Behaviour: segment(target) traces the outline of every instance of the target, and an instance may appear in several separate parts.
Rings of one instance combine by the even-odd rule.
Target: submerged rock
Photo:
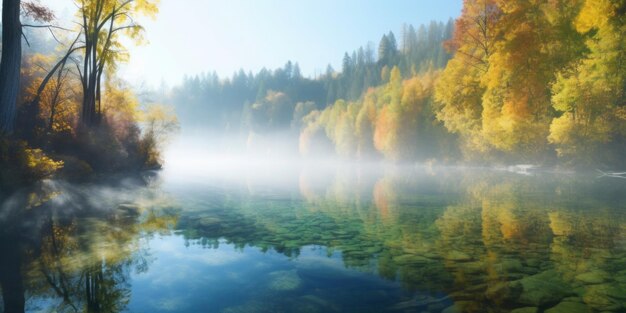
[[[285,291],[297,289],[301,284],[301,279],[295,270],[289,271],[276,271],[269,274],[270,281],[269,282],[269,289],[277,291]]]
[[[594,270],[596,271],[592,271],[580,274],[575,277],[578,280],[586,284],[599,284],[603,283],[607,281],[609,277],[609,274],[603,271],[599,270]]]
[[[333,306],[332,305],[331,303],[317,296],[313,295],[306,295],[301,297],[298,299],[313,304],[317,307],[325,308],[329,308]]]
[[[519,283],[515,283],[499,282],[489,286],[485,292],[485,296],[492,301],[497,302],[495,303],[510,302],[516,300],[522,292],[522,285]]]
[[[477,274],[485,271],[486,266],[484,262],[480,261],[476,261],[472,262],[467,262],[462,264],[459,268],[466,272],[467,273],[473,274]]]
[[[591,311],[586,305],[578,302],[574,302],[564,301],[555,306],[551,308],[546,310],[545,313],[590,313]]]
[[[421,256],[409,254],[407,254],[403,255],[397,256],[393,258],[396,264],[400,265],[417,264],[422,264],[431,262],[433,261],[429,259]]]
[[[515,259],[505,259],[500,264],[503,270],[507,272],[523,272],[523,266],[521,262],[519,260]]]
[[[567,284],[562,280],[558,273],[552,270],[549,270],[544,272],[523,278],[517,281],[511,282],[511,285],[521,284],[522,291],[517,301],[522,304],[540,307],[560,302],[565,297],[573,295],[573,292],[569,289]]]
[[[568,297],[563,299],[563,302],[577,302],[581,303],[584,301],[579,297]]]
[[[583,295],[583,301],[592,308],[601,311],[616,311],[623,308],[621,301],[626,300],[626,292],[621,290],[610,284],[604,284],[600,285],[592,285],[588,286]]]
[[[472,260],[472,257],[469,255],[463,252],[455,250],[452,250],[446,254],[446,259],[453,261],[463,262]]]
[[[536,313],[538,312],[538,308],[536,307],[526,307],[522,308],[518,308],[511,311],[510,313]]]
[[[448,307],[444,309],[441,313],[461,313],[462,311],[460,307],[460,305],[456,304],[453,305]]]
[[[478,305],[480,305],[475,302],[467,301],[456,301],[453,305],[449,306],[441,311],[441,313],[460,313],[468,311],[471,312],[477,312],[478,306]]]
[[[435,305],[442,306],[439,311],[447,306],[443,303],[450,303],[450,296],[441,297],[439,298],[427,295],[420,295],[412,299],[398,303],[392,307],[395,310],[405,310],[411,308],[424,307],[428,306],[429,307]]]
[[[614,280],[620,283],[626,284],[626,275],[624,274],[614,277]]]

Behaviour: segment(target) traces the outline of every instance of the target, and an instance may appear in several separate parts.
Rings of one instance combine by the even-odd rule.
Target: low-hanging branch
[[[70,46],[70,47],[66,53],[55,65],[48,73],[44,78],[40,84],[35,95],[35,96],[31,102],[32,107],[38,107],[39,102],[42,94],[46,87],[48,83],[55,73],[59,68],[64,67],[67,61],[75,51],[85,48],[85,46],[75,46],[80,38],[81,34],[79,34]]]

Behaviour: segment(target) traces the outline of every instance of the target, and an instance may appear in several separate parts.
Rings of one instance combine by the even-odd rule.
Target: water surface
[[[78,185],[54,181],[2,196],[0,216],[0,281],[5,312],[452,312],[625,312],[626,303],[626,180],[589,175],[540,172],[524,175],[498,170],[378,166],[330,165],[320,167],[253,166],[215,170],[187,170],[177,167],[146,177],[147,185],[131,178],[100,184]]]

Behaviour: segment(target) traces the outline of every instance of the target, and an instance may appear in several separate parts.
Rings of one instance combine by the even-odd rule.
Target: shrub
[[[0,141],[0,185],[7,185],[16,186],[32,182],[52,176],[56,172],[64,166],[63,161],[56,161],[47,156],[41,149],[32,149],[27,146],[26,142],[2,138]]]

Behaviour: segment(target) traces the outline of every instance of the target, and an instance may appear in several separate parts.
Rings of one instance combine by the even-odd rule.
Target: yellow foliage
[[[179,124],[178,119],[172,107],[160,104],[150,104],[145,110],[141,112],[141,118],[138,120],[144,124],[146,133],[151,133],[156,138],[157,142],[162,142],[167,140],[169,135],[170,135],[179,129]]]
[[[468,67],[462,58],[456,57],[450,61],[438,80],[434,91],[436,114],[437,119],[442,122],[449,132],[460,134],[462,140],[461,144],[466,147],[465,152],[472,151],[484,151],[485,144],[479,142],[482,137],[481,130],[481,119],[483,112],[482,97],[485,90],[480,81],[480,76],[482,72],[476,67]]]
[[[139,107],[139,101],[131,89],[122,81],[118,79],[112,78],[106,81],[104,95],[103,94],[102,111],[107,121],[111,126],[114,131],[117,138],[124,138],[128,137],[134,123],[140,118],[141,114]]]
[[[429,73],[403,81],[398,67],[394,67],[390,74],[389,83],[374,89],[370,89],[359,101],[347,103],[343,100],[338,100],[331,106],[319,113],[311,114],[305,118],[307,127],[301,132],[300,141],[300,152],[308,151],[310,139],[317,134],[319,128],[323,128],[327,136],[334,144],[336,152],[340,155],[350,157],[355,156],[362,159],[373,155],[376,150],[389,160],[398,161],[410,159],[417,150],[418,142],[418,127],[431,127],[427,125],[420,125],[420,121],[424,119],[423,112],[429,101],[438,75],[434,73]]]
[[[39,107],[39,119],[43,121],[47,131],[57,133],[61,132],[68,133],[73,133],[76,126],[80,104],[80,83],[74,74],[69,72],[69,69],[64,68],[53,75],[46,85],[42,92],[38,103]],[[29,83],[25,89],[25,97],[27,101],[32,101],[35,97],[45,75],[48,75],[48,69],[53,67],[53,62],[57,61],[55,57],[51,55],[34,54],[27,57],[26,61],[28,65],[22,67],[22,74]]]
[[[0,168],[3,168],[0,172],[0,185],[7,185],[15,186],[24,183],[30,182],[49,177],[64,166],[63,161],[56,161],[45,155],[41,149],[32,149],[27,146],[26,142],[20,141],[16,141],[0,138]]]
[[[609,21],[610,16],[613,10],[612,9],[613,4],[608,0],[585,0],[583,7],[580,12],[580,13],[575,21],[575,25],[577,30],[582,33],[586,33],[595,28],[605,28]]]
[[[624,84],[626,80],[626,66],[622,60],[626,41],[624,37],[626,27],[619,15],[617,3],[606,0],[586,0],[575,22],[577,30],[582,33],[589,33],[585,44],[589,50],[588,54],[576,62],[572,71],[560,74],[552,88],[552,106],[563,114],[552,121],[548,138],[551,143],[555,144],[558,155],[568,160],[589,163],[599,156],[597,150],[620,136],[624,136],[624,119],[620,114],[623,110]]]

